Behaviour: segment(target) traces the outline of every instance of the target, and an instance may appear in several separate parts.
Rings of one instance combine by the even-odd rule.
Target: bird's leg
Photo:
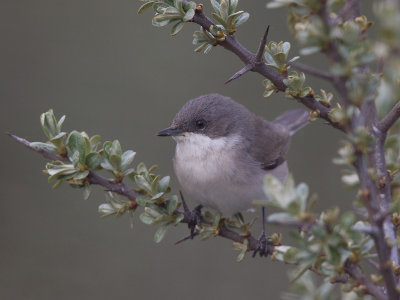
[[[262,232],[258,240],[258,245],[256,249],[254,251],[252,257],[255,257],[258,252],[260,255],[261,256],[268,256],[270,253],[270,249],[269,249],[267,244],[268,240],[266,234],[266,208],[264,207],[262,207]]]
[[[180,192],[181,200],[182,202],[184,219],[187,223],[190,230],[190,235],[186,237],[185,237],[174,244],[177,244],[184,241],[188,239],[193,239],[198,233],[195,232],[196,226],[200,224],[202,220],[202,212],[201,214],[202,205],[197,206],[191,211],[188,207],[181,191]]]

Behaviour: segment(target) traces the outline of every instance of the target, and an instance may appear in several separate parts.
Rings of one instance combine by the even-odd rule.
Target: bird
[[[173,119],[171,126],[158,132],[157,136],[170,136],[176,141],[176,145],[173,163],[175,173],[184,193],[201,206],[208,207],[217,210],[223,215],[228,217],[252,208],[254,200],[269,201],[263,190],[264,177],[270,173],[283,183],[289,174],[289,170],[285,157],[289,149],[291,137],[294,133],[308,124],[309,113],[301,109],[294,109],[286,111],[272,121],[268,121],[251,112],[244,106],[229,97],[214,93],[200,96],[185,103]],[[263,232],[260,238],[265,244],[265,207],[263,207]]]

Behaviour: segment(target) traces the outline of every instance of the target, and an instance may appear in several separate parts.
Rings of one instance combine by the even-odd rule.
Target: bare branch
[[[398,102],[397,102],[389,113],[378,123],[377,127],[381,132],[386,133],[395,123],[400,117],[400,101]]]
[[[66,159],[47,150],[46,149],[32,146],[30,142],[25,139],[19,137],[8,132],[5,132],[6,136],[7,135],[18,142],[22,144],[29,149],[37,152],[43,156],[44,158],[52,160],[66,161]]]
[[[307,65],[300,63],[293,62],[289,64],[294,68],[305,73],[324,79],[332,82],[335,80],[335,76],[332,74],[331,73],[319,70]]]

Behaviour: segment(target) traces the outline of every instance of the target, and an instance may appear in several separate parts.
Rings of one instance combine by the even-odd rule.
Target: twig
[[[22,144],[29,149],[37,152],[47,159],[52,160],[66,161],[66,158],[64,158],[49,151],[43,148],[36,147],[32,146],[30,142],[25,139],[19,137],[9,132],[5,132],[6,136],[7,135],[18,142]]]
[[[87,177],[88,183],[99,185],[105,187],[109,191],[111,191],[126,197],[132,201],[131,206],[137,207],[136,199],[139,195],[138,193],[126,186],[123,182],[119,183],[114,182],[109,179],[99,175],[95,171],[90,171]],[[223,224],[219,228],[217,236],[225,238],[235,242],[242,243],[247,239],[248,241],[248,251],[254,251],[258,246],[258,240],[251,235],[243,236],[236,232],[229,229]],[[25,146],[29,149],[34,151],[40,154],[45,158],[51,160],[65,161],[69,161],[67,159],[53,153],[45,149],[31,146],[31,143],[27,140],[19,137],[8,132],[5,133],[19,143]],[[184,215],[184,219],[180,222],[189,224],[193,220],[187,214],[183,214],[180,210],[176,212]],[[267,245],[269,248],[269,253],[273,253],[274,245]],[[207,224],[203,220],[202,223]]]
[[[326,80],[331,81],[331,82],[335,80],[335,76],[332,74],[331,73],[319,70],[307,65],[301,63],[293,62],[289,64],[294,68],[305,73],[307,73],[314,76],[325,79]]]
[[[87,177],[88,182],[92,184],[100,185],[104,187],[109,191],[122,195],[128,198],[130,200],[135,202],[130,205],[135,206],[136,202],[135,200],[139,195],[138,193],[128,187],[123,183],[118,183],[114,182],[109,179],[102,176],[93,171],[90,171]],[[68,161],[66,157],[62,157],[47,150],[46,149],[32,146],[28,140],[21,138],[8,132],[5,133],[16,141],[22,144],[29,149],[34,151],[40,154],[45,158],[50,160],[59,161],[64,161],[62,162]]]
[[[388,299],[384,294],[381,288],[380,288],[372,282],[364,275],[363,275],[359,269],[356,265],[351,263],[347,263],[344,268],[345,271],[358,282],[364,286],[367,293],[377,298],[377,299],[382,300]],[[398,299],[398,295],[394,298],[388,298],[391,299]]]
[[[243,75],[249,71],[254,71],[256,65],[263,64],[263,55],[265,48],[267,40],[267,38],[270,26],[268,25],[266,30],[262,38],[261,39],[258,49],[252,61],[236,73],[229,79],[223,84],[227,84]]]
[[[218,44],[235,54],[245,63],[245,66],[254,64],[257,60],[257,54],[252,53],[237,41],[234,35],[227,35],[224,41],[219,42]],[[330,109],[318,102],[313,95],[306,97],[296,97],[296,99],[310,109],[315,111],[319,111],[319,117],[329,122],[334,127],[346,133],[347,129],[344,125],[332,121],[329,116]],[[281,75],[275,70],[269,67],[264,63],[256,63],[251,69],[251,70],[260,74],[271,81],[280,91],[285,91],[287,87],[283,81],[287,78]],[[194,16],[191,21],[201,26],[206,30],[215,25],[203,12],[202,7],[198,7]],[[245,67],[234,75],[237,78],[246,73],[248,68]],[[260,49],[264,39],[262,39],[259,48]],[[260,52],[258,51],[258,57]]]
[[[400,101],[398,102],[397,102],[388,114],[378,123],[377,127],[381,132],[386,133],[395,123],[400,117]]]

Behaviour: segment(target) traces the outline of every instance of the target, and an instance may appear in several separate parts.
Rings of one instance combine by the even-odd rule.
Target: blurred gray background
[[[270,99],[263,99],[262,77],[252,72],[224,87],[223,82],[243,66],[233,54],[217,47],[208,55],[193,53],[192,32],[199,27],[189,23],[177,37],[169,37],[169,29],[152,28],[150,11],[140,16],[136,13],[140,1],[72,0],[1,0],[0,5],[0,31],[1,35],[0,60],[0,128],[2,132],[7,130],[32,141],[44,141],[39,122],[39,114],[53,107],[57,117],[67,115],[64,130],[85,130],[89,135],[100,134],[104,140],[119,139],[124,149],[134,149],[137,153],[135,163],[143,161],[148,165],[157,164],[159,174],[172,174],[175,194],[179,188],[172,169],[174,142],[170,139],[156,137],[155,133],[169,125],[174,115],[187,100],[205,93],[216,92],[230,96],[261,116],[272,119],[284,110],[301,106],[280,94]],[[97,206],[105,200],[99,187],[88,201],[82,200],[82,192],[66,186],[53,190],[42,172],[45,162],[43,158],[1,134],[0,161],[1,165],[0,240],[0,298],[5,299],[275,299],[288,289],[287,266],[265,259],[247,257],[242,263],[238,263],[230,241],[217,238],[203,242],[196,240],[173,246],[174,242],[188,232],[183,226],[170,230],[161,245],[153,242],[154,227],[142,225],[136,216],[132,230],[129,217],[100,219]],[[341,187],[339,169],[331,163],[341,137],[339,133],[319,121],[310,125],[294,137],[288,160],[297,182],[308,182],[311,191],[319,195],[318,209],[337,204],[349,208],[352,196]],[[271,24],[269,40],[292,40],[286,26],[286,10],[266,10],[264,1],[241,1],[238,7],[250,12],[251,18],[238,30],[237,38],[254,52],[266,25]],[[315,54],[300,61],[323,68],[325,59]],[[317,92],[320,88],[331,89],[323,82],[308,76],[308,82]],[[292,42],[291,58],[299,52]],[[258,225],[253,232],[258,235]]]

